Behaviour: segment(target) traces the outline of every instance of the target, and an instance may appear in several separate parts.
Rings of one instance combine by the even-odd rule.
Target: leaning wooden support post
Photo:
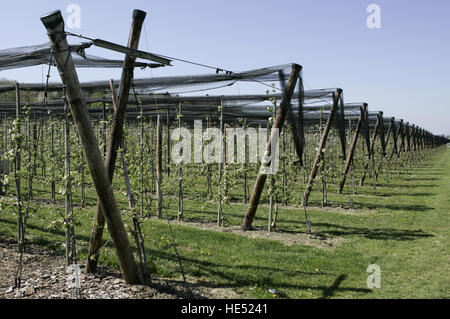
[[[411,141],[410,130],[409,121],[406,125],[405,131],[406,141],[406,152],[410,152],[411,150]]]
[[[110,181],[107,174],[99,147],[90,119],[87,107],[82,94],[81,87],[74,65],[64,29],[64,21],[59,10],[44,15],[41,20],[46,27],[53,53],[60,75],[62,81],[66,87],[67,98],[83,149],[93,181],[106,221],[117,255],[122,274],[126,282],[132,284],[140,282],[137,265],[132,253],[130,244],[128,238],[113,191]]]
[[[377,180],[383,165],[386,162],[387,158],[386,150],[389,137],[392,127],[393,118],[392,118],[386,134],[385,133],[383,114],[383,112],[379,112],[380,122],[380,127],[379,129],[380,131],[378,135],[380,139],[381,148],[382,154],[381,153],[381,158],[375,171],[375,176]]]
[[[409,123],[407,123],[405,129],[405,135],[406,139],[405,152],[407,153],[407,157],[408,159],[406,164],[412,164],[412,161],[410,160],[411,152],[411,143],[410,128]]]
[[[289,122],[291,127],[293,140],[295,149],[298,157],[299,158],[298,163],[302,165],[303,143],[302,145],[303,140],[301,138],[301,133],[299,128],[295,120],[294,114],[290,102],[286,105],[287,111],[287,118]],[[285,80],[283,71],[280,70],[278,73],[279,79],[280,84],[284,95],[286,94]],[[301,102],[303,91],[302,93],[300,89],[298,93],[299,94],[298,98]],[[300,109],[299,112],[303,112]],[[301,81],[300,79],[297,81]]]
[[[346,157],[346,153],[347,145],[346,147],[347,140],[346,142],[345,122],[345,108],[343,99],[343,95],[341,93],[339,104],[339,111],[340,109],[339,116],[338,126],[339,132],[339,137],[341,141],[342,155],[342,161],[344,161]]]
[[[283,127],[286,116],[288,111],[287,107],[290,103],[290,100],[294,92],[299,75],[301,70],[301,66],[293,63],[291,72],[286,87],[286,92],[281,100],[279,110],[277,114],[273,128],[281,131]],[[242,230],[248,230],[252,229],[252,225],[259,203],[260,198],[267,176],[266,174],[259,172],[253,190],[249,203],[249,206],[242,225]],[[271,154],[272,142],[272,136],[267,146],[267,150],[268,154]]]
[[[323,132],[318,148],[315,160],[311,170],[310,176],[302,199],[301,206],[305,207],[308,206],[308,201],[312,188],[313,183],[318,171],[319,166],[320,162],[323,157],[322,153],[324,148],[326,144],[327,138],[333,121],[334,115],[338,106],[342,92],[342,90],[338,89],[335,95],[332,107],[331,108],[326,125]]]
[[[370,164],[370,162],[374,160],[374,147],[377,135],[378,135],[379,129],[382,119],[381,120],[378,116],[370,144],[370,153],[367,159],[363,168],[363,170],[360,182],[360,186],[364,186],[365,178],[366,178],[366,174]]]
[[[135,58],[127,55],[124,62],[121,78],[118,101],[111,125],[110,131],[110,135],[106,152],[105,165],[108,175],[109,182],[112,184],[117,156],[118,147],[122,144],[123,136],[123,128],[130,90],[134,72]],[[102,246],[102,241],[105,218],[99,201],[97,205],[93,229],[91,235],[90,243],[88,252],[87,265],[85,271],[88,273],[94,273],[97,267],[99,255],[99,251]],[[143,24],[146,14],[145,12],[138,10],[134,10],[133,15],[133,19],[129,37],[128,46],[133,49],[137,49]],[[111,92],[116,92],[113,87]]]
[[[398,137],[400,134],[402,127],[403,120],[400,120],[396,131],[393,135],[393,147],[389,156],[389,160],[391,160],[395,152],[396,155],[397,154],[399,153],[398,148]]]
[[[157,124],[156,147],[156,193],[157,197],[156,206],[156,210],[158,218],[162,218],[162,190],[161,186],[162,180],[162,128],[161,117],[158,113],[157,120]]]
[[[394,134],[394,124],[395,126],[394,122],[395,120],[393,116],[390,121],[390,122],[386,136],[385,143],[385,148],[387,148],[389,141],[391,133],[392,133],[393,136]]]
[[[352,142],[347,158],[344,168],[341,181],[339,186],[338,193],[341,194],[345,185],[347,175],[349,171],[351,163],[352,163],[353,159],[353,157],[357,142],[360,130],[361,130],[362,123],[364,119],[364,115],[367,108],[367,104],[363,104],[363,105],[360,110],[360,117],[359,117],[352,141]]]

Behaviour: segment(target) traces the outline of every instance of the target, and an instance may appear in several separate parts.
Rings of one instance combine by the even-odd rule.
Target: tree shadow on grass
[[[323,290],[322,295],[320,299],[327,299],[331,297],[335,294],[336,291],[339,291],[340,288],[339,287],[344,280],[345,280],[347,276],[343,274],[339,276],[338,276],[331,286]]]
[[[330,298],[334,293],[342,291],[343,292],[347,291],[351,292],[368,293],[373,292],[369,289],[353,287],[338,287],[348,275],[340,274],[331,286],[310,284],[309,286],[306,282],[311,276],[334,276],[336,274],[320,272],[306,272],[289,270],[273,267],[265,267],[258,264],[252,265],[248,264],[244,265],[235,265],[231,267],[217,263],[197,259],[184,256],[182,258],[186,269],[189,264],[194,265],[197,270],[194,276],[206,276],[220,278],[221,283],[209,282],[202,281],[203,286],[214,288],[241,288],[250,287],[258,283],[258,286],[267,289],[271,288],[279,290],[282,289],[307,290],[317,290],[322,292],[322,297]],[[149,254],[164,259],[174,259],[173,254],[161,251],[149,250]],[[284,280],[281,282],[273,280],[273,273],[282,272]],[[305,284],[294,284],[293,277],[305,276]],[[285,298],[289,298],[289,296],[278,290],[279,297]]]
[[[64,237],[65,236],[66,236],[65,230],[55,229],[45,229],[44,227],[35,225],[29,222],[28,222],[26,226],[26,228],[32,230],[36,230],[45,233]],[[31,240],[31,243],[39,245],[49,245],[50,248],[52,243],[53,242],[49,241],[48,241],[43,238],[39,236],[37,236]],[[77,234],[76,235],[76,239],[81,239],[86,242],[90,242],[90,237],[85,235]],[[11,225],[15,225],[18,223],[15,221],[0,218],[0,223],[3,223]],[[28,233],[26,233],[26,236],[28,236]]]
[[[325,223],[313,223],[312,227],[316,226],[329,228],[329,230],[322,230],[313,233],[320,236],[328,237],[331,236],[346,236],[359,235],[364,237],[368,239],[381,240],[411,241],[416,239],[434,237],[434,235],[426,233],[421,230],[405,230],[389,228],[371,228],[353,227],[333,224]]]
[[[425,197],[434,196],[435,194],[436,193],[424,192],[403,192],[405,193],[399,192],[392,192],[386,193],[377,191],[376,196],[385,197],[401,196],[416,197],[416,196]]]
[[[372,203],[360,203],[358,202],[353,204],[354,208],[363,209],[368,209],[372,210],[383,209],[395,211],[405,211],[422,212],[434,210],[434,208],[423,205],[417,204],[403,205],[405,204],[394,204]]]
[[[314,290],[321,291],[323,296],[330,297],[337,291],[346,291],[364,293],[372,292],[368,289],[350,287],[344,288],[339,287],[339,285],[347,275],[339,275],[338,282],[329,287],[325,285],[308,284],[308,278],[320,276],[328,277],[336,275],[332,273],[303,271],[295,269],[287,269],[279,267],[275,267],[263,266],[258,263],[253,264],[235,265],[231,266],[186,256],[182,256],[183,265],[187,274],[194,277],[199,277],[220,278],[220,283],[215,283],[212,281],[200,283],[202,287],[219,288],[239,288],[250,287],[256,282],[267,289],[272,288],[279,290],[278,297],[287,298],[290,297],[281,291],[282,289],[305,290]],[[149,286],[161,292],[170,294],[181,298],[192,297],[177,289],[174,288],[176,279],[173,283],[163,281],[158,283],[152,284]],[[28,242],[49,249],[58,255],[64,256],[63,250],[60,245],[57,250],[53,245],[55,243],[39,237]],[[146,248],[149,257],[174,261],[177,257],[172,253],[154,249]],[[106,270],[103,274],[115,277],[120,277],[120,274],[113,270],[111,271]],[[304,277],[301,284],[293,283],[292,278]],[[28,228],[43,231],[42,227],[29,224]],[[274,273],[281,273],[283,280],[274,280]],[[63,236],[64,231],[54,231],[53,233]],[[87,240],[90,238],[78,235],[77,238]],[[9,224],[14,224],[14,222],[7,220],[0,220]],[[189,266],[191,266],[194,265],[196,270],[192,271]],[[201,298],[201,295],[194,295],[193,298]],[[188,285],[198,285],[196,283]],[[153,259],[151,263],[156,262]]]
[[[438,187],[438,184],[437,183],[433,183],[429,184],[430,183],[424,184],[409,184],[385,183],[376,184],[379,189],[381,187],[390,189],[395,188],[405,188],[403,189],[412,188],[433,188]]]

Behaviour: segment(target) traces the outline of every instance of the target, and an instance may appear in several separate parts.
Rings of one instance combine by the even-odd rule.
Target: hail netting
[[[190,75],[134,79],[126,114],[128,120],[132,121],[142,113],[146,118],[160,114],[165,121],[168,115],[170,123],[175,120],[180,103],[181,104],[184,125],[191,126],[196,119],[203,120],[208,116],[212,123],[217,122],[220,116],[219,105],[223,105],[223,118],[225,123],[241,123],[244,117],[248,126],[266,126],[269,118],[273,115],[270,109],[274,104],[279,105],[283,96],[283,80],[287,78],[292,68],[291,64],[231,73],[216,73],[200,75]],[[301,75],[297,82],[298,84],[290,102],[302,143],[305,128],[316,126],[321,121],[327,121],[329,113],[338,89],[334,88],[304,91]],[[20,83],[20,89],[29,92],[49,92],[49,99],[45,106],[42,96],[38,95],[32,100],[22,99],[23,105],[28,105],[31,114],[41,115],[42,107],[45,107],[44,117],[50,114],[61,117],[64,113],[64,102],[62,98],[62,83],[49,83],[47,87],[39,83]],[[110,85],[109,81],[82,82],[82,88],[92,119],[101,118],[103,114],[103,102],[107,107],[107,113],[112,114]],[[342,98],[338,103],[333,123],[339,133],[344,153],[345,151],[345,130],[349,124],[348,118],[358,118],[361,103],[344,103]],[[50,61],[50,50],[47,44],[22,50],[17,49],[15,59],[22,64]],[[83,45],[71,47],[74,56],[78,56],[81,63],[103,64],[99,60],[90,60],[83,57]],[[15,114],[14,98],[0,103],[0,112]],[[376,120],[375,113],[367,113],[366,118],[368,125],[364,130],[374,127]],[[0,86],[0,95],[13,91],[16,86],[7,83]],[[110,66],[121,64],[121,61],[100,59]],[[4,55],[12,62],[14,49],[10,49],[11,53]],[[114,84],[117,91],[121,81],[115,79]],[[34,59],[26,58],[29,53]],[[2,65],[0,52],[0,69]],[[8,99],[0,98],[0,102]],[[355,126],[357,121],[351,121]]]
[[[200,119],[207,115],[211,116],[212,121],[217,121],[219,114],[218,105],[224,105],[224,121],[231,122],[236,119],[244,117],[249,118],[250,123],[264,124],[271,114],[266,108],[272,104],[271,100],[275,99],[276,103],[280,103],[283,93],[281,89],[279,73],[289,74],[292,65],[283,65],[236,73],[228,74],[215,74],[133,79],[133,89],[130,94],[127,116],[130,120],[136,117],[142,109],[145,116],[155,115],[161,111],[163,115],[168,110],[172,120],[176,117],[176,111],[181,102],[184,122],[196,119]],[[83,82],[82,87],[86,101],[90,106],[89,111],[94,117],[101,114],[101,108],[95,107],[99,102],[111,103],[109,81]],[[53,92],[47,104],[50,111],[54,114],[62,114],[64,103],[61,98],[62,87],[61,83],[48,83],[47,92]],[[291,101],[297,118],[303,99],[302,86],[299,85]],[[25,91],[38,92],[43,92],[45,88],[42,84],[28,83],[21,83],[20,88]],[[38,99],[30,104],[30,112],[34,112],[42,106],[42,102]],[[11,103],[2,103],[0,107],[3,112],[13,111],[15,106]],[[0,88],[0,93],[14,90],[14,84],[2,84]],[[120,81],[115,81],[115,88],[120,87]],[[104,97],[94,97],[99,95]]]
[[[44,64],[48,64],[51,62],[54,67],[56,62],[51,58],[51,50],[49,42],[44,44],[0,50],[0,71],[17,68],[20,68]],[[72,53],[72,58],[76,67],[91,68],[121,68],[123,65],[123,60],[113,60],[91,55],[85,53],[85,49],[92,45],[89,43],[82,43],[70,45],[70,49]],[[136,62],[136,67],[144,68],[153,65],[141,62]]]

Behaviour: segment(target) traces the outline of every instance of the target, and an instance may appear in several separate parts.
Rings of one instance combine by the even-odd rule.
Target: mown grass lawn
[[[329,200],[347,205],[351,196],[356,211],[309,209],[308,213],[312,222],[313,235],[342,240],[336,247],[325,249],[309,245],[286,245],[279,241],[254,238],[210,230],[202,230],[185,224],[171,223],[186,275],[209,282],[216,287],[231,287],[246,297],[261,298],[441,298],[450,297],[450,248],[449,244],[450,190],[450,150],[443,148],[436,152],[431,160],[425,160],[397,176],[389,184],[385,183],[373,190],[369,181],[366,187],[358,188],[358,194],[351,194],[351,187],[346,188],[347,194],[338,196],[330,192]],[[166,220],[146,219],[142,226],[153,276],[180,277],[180,269],[174,252],[171,232]],[[28,240],[46,246],[50,249],[64,250],[64,229],[60,222],[60,215],[56,210],[64,207],[41,203],[37,212],[30,215],[27,232]],[[185,200],[185,216],[188,221],[214,222],[217,212],[217,203],[198,200]],[[85,209],[76,209],[78,223],[76,228],[80,260],[85,261],[94,208],[91,206]],[[299,208],[284,209],[280,206],[278,228],[293,233],[304,233],[306,228],[303,210]],[[11,209],[3,209],[0,213],[0,237],[11,239],[15,237],[16,221]],[[224,205],[224,214],[227,225],[240,225],[247,206],[240,204]],[[378,264],[381,269],[381,289],[368,289],[366,281],[369,274],[366,270],[369,264]],[[101,253],[100,264],[118,268],[113,247],[108,243]],[[258,211],[254,226],[267,227],[267,207],[261,206]],[[176,216],[177,205],[176,198],[165,198],[166,213],[172,217]],[[90,205],[95,203],[95,197],[92,191],[88,193]],[[126,200],[121,194],[118,198],[122,206],[126,208]],[[268,289],[276,289],[277,293],[273,295]]]

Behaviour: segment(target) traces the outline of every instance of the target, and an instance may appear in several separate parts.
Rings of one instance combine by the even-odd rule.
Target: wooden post
[[[121,149],[122,147],[121,158],[123,169],[124,180],[126,188],[129,209],[132,210],[134,209],[136,205],[135,201],[134,196],[131,189],[131,182],[129,177],[129,173],[125,156],[127,152],[126,144],[122,139]],[[114,103],[113,101],[113,105],[116,105],[115,101]],[[113,94],[113,99],[115,96],[115,94]]]
[[[274,175],[273,173],[270,177],[270,181],[269,200],[269,208],[268,227],[268,232],[272,231],[273,214],[274,204],[274,197],[275,179]],[[277,106],[275,101],[273,110],[272,115],[273,118],[275,118],[277,110]],[[272,126],[268,123],[267,127],[271,127]],[[301,154],[300,157],[301,159]]]
[[[334,98],[333,104],[331,108],[329,116],[319,144],[318,149],[316,156],[310,175],[304,194],[302,199],[301,206],[305,207],[308,206],[308,200],[311,192],[315,177],[316,177],[320,161],[323,157],[323,148],[325,147],[327,139],[336,110],[342,93],[342,89],[338,89],[338,90]]]
[[[72,248],[71,236],[73,221],[71,218],[72,207],[71,198],[71,182],[70,159],[70,142],[69,138],[70,130],[69,111],[68,106],[66,100],[66,90],[64,89],[64,128],[64,135],[65,157],[65,218],[71,221],[70,225],[66,223],[66,259],[67,265],[71,265],[73,261],[71,256]]]
[[[130,284],[139,283],[139,277],[137,265],[132,253],[127,233],[124,226],[104,164],[97,141],[89,116],[88,110],[82,94],[81,87],[73,62],[70,50],[64,30],[64,21],[59,10],[44,15],[41,20],[46,27],[53,53],[60,75],[62,82],[66,85],[67,99],[69,103],[72,115],[74,119],[88,165],[112,240],[117,253],[119,264],[125,281]]]
[[[393,147],[391,152],[389,156],[389,159],[392,159],[394,153],[396,154],[400,153],[398,151],[398,137],[401,131],[402,127],[403,120],[400,120],[399,124],[395,133],[393,136]]]
[[[114,113],[117,113],[118,109],[117,103],[118,103],[117,97],[115,89],[115,87],[113,79],[110,79],[110,86],[111,96],[113,108]],[[124,121],[125,123],[125,118]]]
[[[8,133],[7,135],[8,129],[8,121],[7,114],[6,111],[4,115],[3,130],[3,154],[6,154],[8,147],[7,148],[8,142],[8,137],[7,139]],[[9,166],[7,161],[3,161],[2,166],[0,169],[0,172],[4,172],[2,173],[7,175]],[[0,179],[0,195],[5,195],[7,190],[7,184],[3,185],[2,180],[2,176]]]
[[[400,145],[397,155],[398,159],[399,158],[402,151],[405,151],[405,141],[406,129],[406,125],[402,125],[402,128],[400,132],[401,142],[400,140]]]
[[[339,186],[338,193],[341,194],[343,190],[348,172],[349,172],[350,166],[353,160],[353,157],[357,142],[357,141],[364,117],[367,108],[367,104],[363,104],[363,105],[360,109],[360,117],[359,117],[352,141],[352,142],[347,158],[344,168],[343,175]]]
[[[183,172],[182,161],[180,161],[178,165],[178,219],[180,222],[183,218],[183,201],[182,176]],[[181,139],[181,125],[182,109],[181,102],[179,103],[178,114],[178,120],[179,138],[179,142]]]
[[[379,129],[382,119],[380,121],[380,117],[378,117],[370,143],[370,150],[368,158],[365,163],[362,174],[360,182],[360,186],[363,186],[368,168],[371,161],[373,160],[374,156],[374,147],[376,139]]]
[[[222,209],[223,199],[222,189],[223,175],[222,168],[225,164],[224,163],[225,158],[224,153],[224,139],[223,106],[223,100],[221,100],[220,107],[220,143],[220,148],[219,148],[221,156],[218,165],[218,205],[217,224],[219,227],[222,223],[223,219],[223,213]]]
[[[243,184],[244,190],[244,203],[247,203],[248,201],[248,184],[247,179],[248,181],[247,162],[248,151],[247,142],[247,138],[245,138],[243,148],[244,146],[244,164],[243,162],[244,170],[244,177]],[[244,129],[247,130],[247,117],[245,117],[244,120]]]
[[[390,121],[390,122],[386,136],[385,143],[385,147],[387,148],[391,133],[394,134],[393,130],[394,128],[394,120],[395,120],[393,116]]]
[[[129,207],[131,210],[135,208],[135,201],[134,196],[131,190],[131,183],[129,177],[129,173],[125,157],[126,151],[127,153],[126,147],[126,143],[125,145],[124,141],[122,137],[121,144],[122,151],[121,154],[121,158],[123,170],[124,180],[126,188],[127,196]],[[114,83],[114,82],[111,78],[110,82],[110,86],[112,102],[114,113],[116,113],[118,109],[117,102],[118,104]],[[124,129],[125,127],[125,120],[127,119],[124,119]]]
[[[53,204],[57,203],[56,202],[56,192],[55,171],[55,166],[54,161],[55,161],[54,140],[54,128],[53,117],[51,114],[50,119],[50,152],[52,160],[51,163],[51,199]]]
[[[343,161],[346,157],[346,147],[347,149],[346,142],[345,121],[345,108],[342,94],[339,102],[340,108],[338,125],[339,131],[339,136],[341,141],[342,155],[342,159]]]
[[[166,128],[167,132],[166,139],[167,143],[166,158],[166,173],[169,178],[170,176],[170,152],[171,148],[170,129],[170,111],[168,108],[167,113],[167,117]]]
[[[286,88],[286,94],[284,94],[280,104],[279,110],[277,114],[273,128],[278,128],[280,132],[283,127],[285,119],[288,109],[287,109],[294,91],[295,87],[301,71],[301,66],[293,63],[292,68]],[[242,226],[242,230],[248,230],[252,229],[252,225],[258,206],[260,198],[267,176],[266,174],[259,172],[253,190],[250,200],[248,210],[244,218]],[[272,142],[272,135],[267,147],[267,153],[271,155]]]
[[[157,197],[156,206],[156,210],[158,218],[162,218],[162,190],[161,186],[162,180],[162,128],[161,117],[158,113],[157,118],[157,124],[156,147],[156,189]]]
[[[105,159],[106,157],[107,147],[107,143],[106,128],[107,130],[106,121],[106,104],[104,100],[102,103],[102,137],[103,151],[103,155]]]
[[[427,146],[426,142],[426,138],[425,131],[422,127],[421,132],[421,138],[422,150],[425,150]]]
[[[21,146],[20,139],[16,139],[17,142],[15,156],[15,167],[14,169],[15,173],[16,195],[17,205],[18,227],[18,238],[19,252],[21,252],[23,248],[24,240],[24,233],[23,214],[22,210],[21,181],[20,173],[21,167]],[[21,112],[20,91],[20,87],[19,83],[15,83],[16,103],[16,121],[18,121],[17,126],[17,133],[21,135],[21,129],[20,120]]]
[[[412,136],[413,154],[413,158],[414,164],[416,163],[417,155],[417,128],[414,124],[412,127]]]
[[[380,124],[380,130],[379,134],[380,142],[382,149],[382,151],[381,158],[375,171],[375,175],[377,180],[378,180],[378,176],[383,164],[386,160],[386,149],[387,143],[391,129],[392,121],[390,124],[388,128],[387,135],[385,135],[385,129],[384,125],[383,112],[379,112]]]
[[[110,133],[104,166],[106,167],[109,182],[112,184],[117,156],[117,151],[122,142],[123,128],[131,84],[134,72],[134,67],[136,58],[126,55],[121,76],[119,93],[119,97],[116,108],[117,110],[114,114],[110,129]],[[99,200],[97,204],[94,224],[91,236],[88,254],[86,270],[87,273],[94,273],[97,267],[99,254],[99,250],[102,245],[102,239],[105,220]],[[133,49],[137,49],[142,28],[146,13],[139,10],[134,10],[132,24],[128,42],[128,46]],[[115,94],[115,90],[112,90],[113,94]]]
[[[291,127],[295,150],[299,159],[298,163],[302,166],[302,157],[303,149],[300,129],[298,127],[295,121],[294,115],[289,98],[289,103],[286,104],[287,112],[287,117]],[[279,81],[283,92],[283,96],[287,93],[286,89],[284,75],[283,71],[280,70],[278,73],[279,77]],[[299,91],[299,99],[303,99],[302,98],[301,94],[304,92]],[[303,112],[300,109],[299,112]]]
[[[144,216],[144,195],[145,191],[144,184],[144,116],[143,112],[142,105],[140,105],[140,124],[139,145],[139,153],[140,183],[140,212],[141,216]]]
[[[383,116],[383,112],[381,110],[378,115],[380,123],[379,130],[379,136],[382,153],[382,157],[385,157],[386,155],[386,144],[385,139],[386,141],[385,133],[385,129]]]
[[[206,164],[207,170],[207,198],[208,200],[213,197],[212,192],[212,171],[211,164],[209,163]],[[209,131],[210,127],[210,117],[209,114],[206,118],[207,124],[207,131]]]

